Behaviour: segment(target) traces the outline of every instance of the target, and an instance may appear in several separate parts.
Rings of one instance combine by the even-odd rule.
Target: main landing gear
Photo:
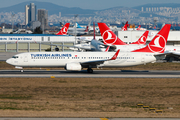
[[[87,70],[88,73],[93,73],[93,69],[89,68]]]

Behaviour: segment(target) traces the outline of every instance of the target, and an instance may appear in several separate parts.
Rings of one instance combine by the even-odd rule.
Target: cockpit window
[[[18,56],[14,56],[11,58],[16,58],[14,59],[18,58]]]

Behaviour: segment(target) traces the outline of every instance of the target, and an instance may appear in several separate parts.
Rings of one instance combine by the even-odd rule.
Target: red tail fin
[[[157,34],[147,46],[143,48],[137,50],[131,51],[134,52],[143,52],[158,53],[164,53],[165,48],[167,41],[171,25],[172,24],[166,24]]]
[[[104,23],[98,23],[99,28],[101,33],[101,35],[103,38],[104,44],[117,45],[126,45],[126,43],[125,43],[116,36],[108,26]]]
[[[88,32],[89,26],[87,26],[85,30],[85,32]]]
[[[141,26],[140,24],[137,29],[138,30],[140,30]]]
[[[145,45],[146,43],[146,42],[148,35],[149,31],[145,31],[145,33],[138,39],[139,40],[130,44],[132,44]]]
[[[94,38],[92,39],[96,39],[95,36],[95,22],[93,22],[93,26],[94,34]]]
[[[66,23],[64,26],[56,35],[67,35],[67,33],[70,23]]]
[[[128,20],[124,26],[123,25],[122,31],[127,31],[127,30],[128,25],[129,27]]]

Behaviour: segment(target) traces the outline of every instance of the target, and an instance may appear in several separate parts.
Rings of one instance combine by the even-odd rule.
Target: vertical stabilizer
[[[167,41],[169,33],[171,26],[171,24],[166,24],[156,35],[152,40],[146,47],[132,51],[133,52],[142,52],[157,53],[164,53],[165,48]]]
[[[149,31],[145,31],[143,35],[138,39],[139,40],[130,44],[144,45],[146,44],[146,42],[148,35]]]
[[[123,31],[127,31],[128,25],[129,27],[128,20],[123,27],[122,30]]]
[[[64,26],[56,35],[67,35],[68,30],[70,23],[66,23]]]
[[[104,23],[98,23],[99,28],[101,33],[101,35],[103,38],[104,44],[109,45],[109,44],[112,45],[126,45],[126,43],[125,43],[117,37],[109,27]]]

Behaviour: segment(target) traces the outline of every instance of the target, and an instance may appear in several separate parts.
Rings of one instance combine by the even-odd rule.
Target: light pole
[[[78,14],[74,15],[75,17],[75,43],[77,43],[76,38],[76,26],[77,28],[76,23],[76,19],[78,16]]]
[[[13,12],[11,16],[12,18],[12,33],[13,31],[14,22],[13,19],[15,15]]]

